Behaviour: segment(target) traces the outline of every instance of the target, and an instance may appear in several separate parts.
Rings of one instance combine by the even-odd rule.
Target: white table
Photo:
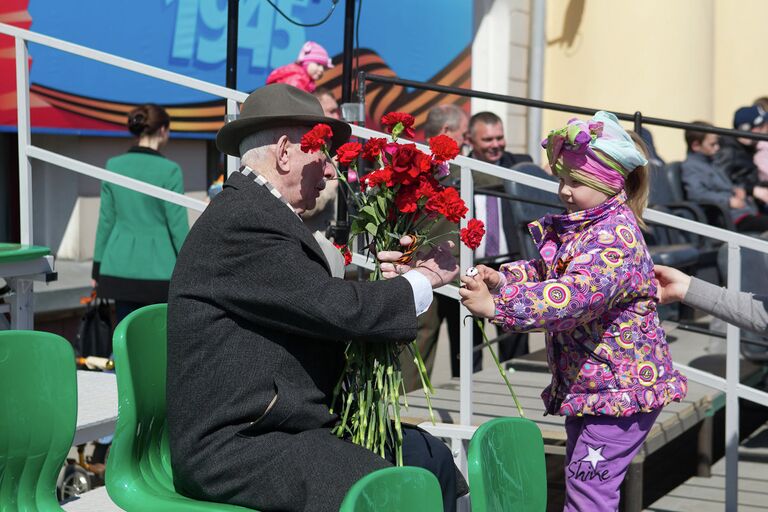
[[[117,393],[116,374],[82,370],[77,372],[78,398],[78,405],[76,429],[73,445],[83,444],[114,433],[117,416],[118,393]]]
[[[0,308],[0,313],[9,312],[11,317],[11,325],[2,325],[0,328],[6,328],[25,330],[33,329],[34,308],[33,303],[33,281],[47,281],[56,279],[53,256],[49,255],[27,260],[5,262],[0,257],[0,275],[8,284],[14,292],[10,297],[10,304],[3,304]],[[1,323],[5,324],[4,317]]]

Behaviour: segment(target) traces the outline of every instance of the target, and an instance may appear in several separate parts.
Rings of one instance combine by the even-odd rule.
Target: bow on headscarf
[[[608,195],[614,195],[623,189],[626,177],[636,168],[647,164],[647,160],[637,148],[627,132],[619,125],[617,117],[612,113],[599,110],[588,123],[578,119],[571,119],[565,127],[558,130],[553,130],[542,143],[547,152],[548,160],[551,167],[557,174],[568,172],[573,179]]]

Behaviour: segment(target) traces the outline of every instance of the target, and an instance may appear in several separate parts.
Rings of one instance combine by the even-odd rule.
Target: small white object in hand
[[[474,267],[470,267],[465,271],[465,275],[468,277],[473,277],[479,274],[479,273],[476,267],[472,266]]]

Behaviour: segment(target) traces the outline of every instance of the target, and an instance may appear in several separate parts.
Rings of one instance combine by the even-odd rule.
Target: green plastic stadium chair
[[[471,440],[468,455],[468,471],[471,503],[473,512],[508,512],[521,511],[530,512],[545,511],[547,493],[546,470],[543,441],[540,430],[534,422],[523,418],[497,418],[487,422],[478,428]]]
[[[410,512],[443,512],[441,488],[437,479],[432,473],[425,469],[417,467],[392,467],[376,471],[362,478],[351,487],[341,505],[340,512],[378,512],[387,511]]]
[[[128,512],[178,512],[245,511],[250,510],[238,506],[193,500],[176,492],[173,483],[166,419],[167,304],[157,304],[142,308],[130,314],[116,328],[113,342],[115,366],[117,377],[119,409],[115,434],[107,463],[106,484],[109,495],[116,504]]]
[[[69,342],[61,337],[50,333],[31,331],[0,331],[0,512],[62,512],[56,497],[56,481],[74,438],[77,413],[77,385],[74,352]]]

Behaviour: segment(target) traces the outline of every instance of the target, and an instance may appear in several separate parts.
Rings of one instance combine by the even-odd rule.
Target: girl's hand
[[[655,276],[658,283],[658,288],[659,302],[662,304],[667,304],[683,300],[688,290],[691,280],[690,276],[676,269],[661,265],[655,265],[654,270]]]
[[[461,276],[462,287],[459,290],[462,304],[476,317],[491,318],[495,317],[495,306],[493,298],[489,291],[488,287],[478,274],[473,277]]]
[[[502,282],[502,275],[497,271],[484,265],[478,265],[475,267],[478,272],[478,277],[484,282],[488,289],[494,291],[499,289],[503,283]]]

